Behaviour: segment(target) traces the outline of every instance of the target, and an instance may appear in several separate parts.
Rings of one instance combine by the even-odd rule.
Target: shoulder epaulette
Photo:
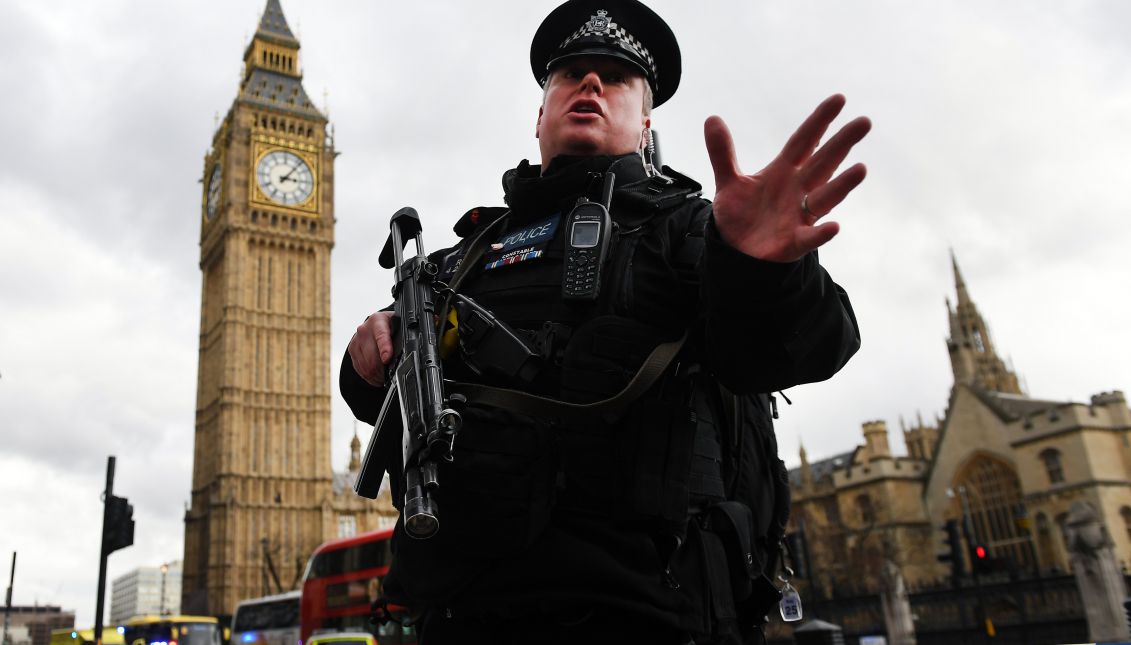
[[[619,187],[616,191],[615,198],[625,201],[627,205],[648,210],[659,210],[702,195],[702,185],[690,178],[674,170],[668,166],[664,166],[662,174]]]
[[[489,207],[479,206],[471,209],[464,214],[456,223],[453,228],[454,232],[461,238],[466,238],[481,226],[487,225],[495,221],[509,210],[504,207]]]

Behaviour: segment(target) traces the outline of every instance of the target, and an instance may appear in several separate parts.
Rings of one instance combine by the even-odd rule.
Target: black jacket
[[[509,211],[505,234],[546,233],[546,222],[557,221],[557,229],[529,259],[505,264],[506,249],[483,259],[460,289],[516,329],[537,331],[549,320],[572,332],[556,353],[557,361],[525,389],[568,400],[589,401],[610,396],[629,380],[651,347],[689,332],[681,364],[737,393],[762,393],[829,378],[859,348],[858,328],[846,294],[819,265],[815,253],[788,265],[745,257],[722,242],[711,222],[711,204],[698,196],[699,185],[668,170],[677,180],[669,186],[647,177],[637,157],[632,156],[555,159],[545,175],[525,162],[503,177]],[[578,606],[625,612],[695,632],[710,631],[709,584],[693,537],[673,552],[657,535],[657,524],[648,518],[654,498],[667,495],[667,480],[686,480],[685,464],[672,466],[673,437],[695,433],[687,393],[665,381],[615,424],[576,428],[469,405],[453,463],[443,465],[439,503],[442,528],[435,538],[421,542],[397,534],[395,558],[384,592],[399,603],[451,608],[454,612],[499,614]],[[598,200],[602,172],[614,171],[617,186],[610,211],[618,230],[598,302],[584,305],[562,302],[563,218],[581,195]],[[341,368],[341,392],[358,418],[373,424],[384,394],[357,377],[347,356]],[[456,225],[465,237],[504,211],[478,208]],[[431,255],[449,276],[462,256],[462,243]],[[459,380],[479,379],[455,359],[445,361],[445,377]],[[669,564],[678,586],[661,573]]]

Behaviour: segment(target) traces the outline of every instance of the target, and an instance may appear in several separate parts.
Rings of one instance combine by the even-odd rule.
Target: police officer
[[[817,262],[816,250],[838,233],[838,224],[822,220],[866,176],[863,164],[835,171],[871,127],[866,117],[852,120],[822,145],[821,139],[845,102],[839,94],[826,99],[799,127],[776,158],[756,175],[741,174],[729,131],[720,117],[708,118],[704,134],[717,185],[713,204],[699,197],[700,185],[669,167],[658,167],[648,145],[652,109],[672,97],[680,81],[680,52],[673,33],[660,17],[636,0],[570,0],[550,13],[536,32],[531,49],[531,68],[545,95],[536,120],[541,164],[522,162],[504,175],[505,207],[472,209],[455,225],[462,242],[431,256],[447,280],[525,338],[541,357],[538,370],[518,380],[469,364],[468,351],[451,351],[444,362],[445,376],[456,381],[529,392],[547,399],[594,406],[592,415],[559,415],[552,405],[542,414],[478,401],[470,394],[452,462],[440,464],[442,528],[431,540],[410,540],[399,523],[384,594],[416,616],[422,643],[637,643],[738,642],[759,637],[755,622],[773,604],[748,583],[773,565],[772,548],[784,525],[783,481],[764,393],[828,378],[842,367],[860,344],[849,298]],[[389,312],[376,312],[358,327],[342,364],[341,391],[357,417],[372,424],[382,400],[386,365],[394,359]],[[625,390],[660,345],[677,348],[648,388],[612,412],[599,406]],[[568,223],[578,202],[607,202],[610,236],[584,241]],[[592,249],[588,256],[596,286],[578,296],[570,282],[571,245]],[[737,490],[746,490],[743,506],[753,519],[726,527],[708,518]],[[482,235],[492,242],[479,256],[470,242]]]

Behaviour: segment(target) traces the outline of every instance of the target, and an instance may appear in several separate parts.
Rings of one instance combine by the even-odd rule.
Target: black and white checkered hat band
[[[643,61],[647,66],[653,79],[657,79],[658,76],[654,58],[645,46],[631,34],[614,22],[609,21],[606,29],[597,30],[592,28],[592,22],[588,22],[563,41],[559,48],[564,49],[570,44],[579,39],[591,36],[601,37],[602,39],[611,40],[623,48],[628,49]]]

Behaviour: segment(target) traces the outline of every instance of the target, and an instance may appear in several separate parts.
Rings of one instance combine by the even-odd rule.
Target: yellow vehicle
[[[123,633],[124,645],[221,645],[221,631],[216,617],[179,615],[164,616],[148,615],[134,617],[125,622]]]
[[[72,629],[65,628],[51,630],[50,645],[93,645],[94,641],[93,629]],[[114,626],[104,626],[102,634],[103,645],[123,645],[124,641],[121,632]]]
[[[335,633],[325,633],[315,634],[311,637],[306,645],[379,645],[376,639],[372,634],[365,632],[337,632]]]

